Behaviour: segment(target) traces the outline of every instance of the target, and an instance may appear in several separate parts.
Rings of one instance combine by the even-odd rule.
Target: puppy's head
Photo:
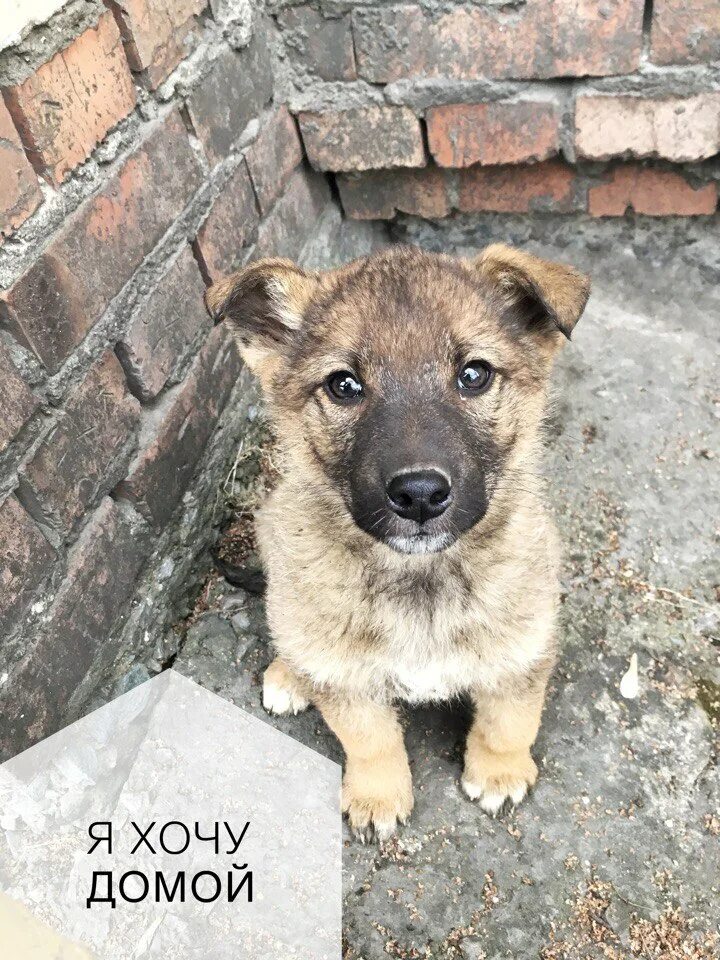
[[[215,318],[227,317],[235,326],[247,364],[258,374],[296,480],[307,478],[307,487],[342,503],[358,527],[398,552],[415,553],[440,551],[481,521],[494,503],[507,500],[522,483],[523,464],[532,463],[553,356],[584,310],[590,282],[574,269],[496,244],[471,261],[397,247],[325,273],[308,273],[286,260],[261,260],[209,289],[207,304]]]

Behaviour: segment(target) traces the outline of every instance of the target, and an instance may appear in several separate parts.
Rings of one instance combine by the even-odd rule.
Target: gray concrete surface
[[[718,589],[718,441],[720,410],[718,359],[717,225],[628,224],[590,226],[489,220],[438,226],[405,222],[401,238],[463,253],[491,238],[513,237],[536,251],[574,261],[590,270],[595,284],[591,302],[557,368],[557,399],[550,421],[548,462],[549,492],[565,542],[563,645],[535,752],[542,774],[532,794],[519,808],[493,820],[462,796],[458,781],[467,713],[462,704],[407,711],[407,741],[415,783],[416,809],[407,828],[380,848],[344,839],[346,958],[584,958],[717,957],[720,910],[720,779],[717,762],[720,699]],[[174,667],[260,717],[260,674],[271,657],[261,600],[213,579],[185,637]],[[342,753],[317,712],[267,720],[295,738],[340,761]],[[633,652],[639,659],[640,696],[626,701],[617,689]]]

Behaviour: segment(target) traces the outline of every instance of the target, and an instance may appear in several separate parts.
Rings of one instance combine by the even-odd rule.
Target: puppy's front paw
[[[363,843],[374,838],[380,841],[386,840],[396,832],[398,824],[404,824],[410,816],[413,806],[412,781],[406,759],[402,758],[395,762],[349,761],[343,781],[342,807],[348,818],[351,829]]]
[[[296,714],[308,708],[309,702],[306,696],[302,684],[292,671],[280,660],[275,660],[266,670],[263,679],[263,708],[270,713],[278,715],[290,713]]]
[[[514,805],[520,802],[537,779],[537,767],[528,750],[501,754],[476,747],[466,754],[464,771],[461,783],[464,791],[471,800],[479,800],[480,806],[491,815],[495,816],[508,801]]]

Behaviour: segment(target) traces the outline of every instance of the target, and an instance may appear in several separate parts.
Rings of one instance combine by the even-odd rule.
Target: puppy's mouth
[[[432,534],[423,530],[411,535],[396,535],[387,537],[384,542],[396,552],[404,554],[429,554],[441,552],[451,545],[455,538],[448,532]]]

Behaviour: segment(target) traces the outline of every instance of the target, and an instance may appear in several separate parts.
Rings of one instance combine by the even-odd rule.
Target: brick
[[[364,173],[339,176],[337,181],[345,214],[352,219],[370,220],[375,219],[390,219],[400,212],[427,218],[440,218],[449,215],[451,208],[445,175],[434,166],[415,170],[373,171]]]
[[[479,104],[448,105],[431,108],[427,114],[428,137],[430,150],[439,165],[445,167],[464,167],[479,163],[485,165],[511,164],[545,160],[559,152],[560,113],[556,104],[549,101],[524,100],[515,102],[494,102]]]
[[[263,30],[257,30],[250,44],[239,52],[229,49],[220,55],[207,75],[199,84],[187,101],[188,115],[210,161],[214,164],[227,156],[248,123],[260,114],[264,105],[270,100],[273,90],[272,67],[270,53]]]
[[[410,109],[403,107],[371,106],[343,111],[329,111],[322,113],[300,113],[299,118],[301,132],[310,164],[318,171],[358,171],[399,167],[419,167],[425,164],[424,148],[419,122]]]
[[[65,532],[70,531],[88,508],[92,506],[124,476],[131,454],[130,443],[139,419],[140,404],[129,393],[120,363],[112,352],[108,351],[92,368],[81,385],[69,398],[64,413],[27,465],[21,470],[18,496],[32,515]]]
[[[306,243],[311,239],[317,223],[331,200],[329,188],[325,178],[314,172],[297,169],[292,176],[283,195],[260,226],[254,252],[254,257],[270,256],[297,259]]]
[[[133,70],[145,72],[151,89],[157,87],[192,49],[196,38],[196,17],[206,7],[206,0],[124,0],[120,2],[109,0],[109,5],[115,16],[125,41],[128,59]]]
[[[88,674],[109,661],[118,652],[117,635],[129,612],[134,588],[143,565],[152,550],[153,541],[147,526],[125,505],[118,506],[106,497],[84,528],[70,554],[66,575],[47,614],[43,617],[37,642],[24,656],[8,685],[9,689],[2,706],[3,718],[0,746],[5,752],[16,752],[67,724],[69,703]]]
[[[623,216],[630,207],[638,214],[657,216],[679,215],[686,216],[707,215],[715,213],[718,197],[716,184],[712,183],[695,189],[678,173],[666,170],[659,170],[631,164],[615,167],[607,176],[605,182],[591,187],[588,192],[588,208],[591,215],[596,217],[613,216]]]
[[[40,257],[3,297],[5,304],[0,301],[0,321],[54,374],[80,342],[183,208],[201,182],[200,169],[179,116],[173,111],[164,122],[157,123],[146,140],[100,192],[87,200],[65,224]]]
[[[175,374],[179,366],[188,355],[201,334],[210,330],[211,323],[203,302],[205,287],[196,262],[189,247],[185,247],[181,254],[132,318],[126,332],[115,347],[133,393],[143,402],[151,402]]]
[[[0,636],[7,634],[30,603],[39,586],[52,568],[55,552],[14,496],[10,494],[0,506],[0,556],[2,560],[0,567]]]
[[[19,136],[9,112],[0,98],[0,168],[3,172],[0,182],[0,243],[2,237],[7,236],[30,216],[40,204],[42,197],[36,175],[23,150]]]
[[[127,478],[119,484],[115,495],[130,502],[158,531],[166,524],[186,489],[239,374],[241,365],[237,349],[225,325],[215,327],[182,383],[166,394],[156,410],[146,412],[141,436],[145,443],[130,467]]]
[[[607,0],[601,11],[593,0],[529,0],[522,6],[491,5],[454,7],[438,15],[413,4],[392,6],[378,10],[356,10],[352,16],[359,76],[374,83],[388,83],[405,78],[444,77],[460,80],[492,78],[543,79],[552,77],[620,74],[632,72],[639,64],[642,45],[643,0]]]
[[[651,99],[633,96],[582,96],[577,98],[575,120],[575,144],[578,157],[603,160],[624,155],[639,158],[656,156],[677,162],[706,159],[720,152],[720,92],[683,98]]]
[[[303,159],[302,148],[294,121],[285,106],[281,106],[262,130],[257,140],[250,148],[246,157],[255,192],[263,215],[268,211],[287,182],[289,175]]]
[[[487,211],[521,213],[547,211],[566,213],[582,210],[584,206],[577,185],[575,171],[570,167],[555,160],[527,166],[474,167],[461,172],[460,177],[458,207],[463,212],[482,212]]]
[[[39,402],[17,372],[5,348],[0,343],[0,408],[2,412],[0,419],[0,452],[4,451],[10,442],[17,436],[39,406]]]
[[[135,108],[136,96],[119,32],[112,15],[108,12],[101,16],[96,26],[85,31],[65,49],[59,52],[20,85],[7,88],[4,92],[7,104],[35,167],[54,183],[61,183],[71,170],[86,159],[111,128]]]
[[[715,0],[654,0],[650,39],[650,60],[658,65],[679,64],[696,64],[720,60],[720,4]]]
[[[301,73],[307,72],[324,81],[356,80],[356,73],[350,15],[329,18],[307,6],[300,6],[282,12],[278,19],[281,27],[286,56]]]
[[[206,275],[214,280],[240,266],[255,236],[259,219],[253,190],[247,166],[242,161],[218,196],[206,220],[197,233],[196,247]]]

